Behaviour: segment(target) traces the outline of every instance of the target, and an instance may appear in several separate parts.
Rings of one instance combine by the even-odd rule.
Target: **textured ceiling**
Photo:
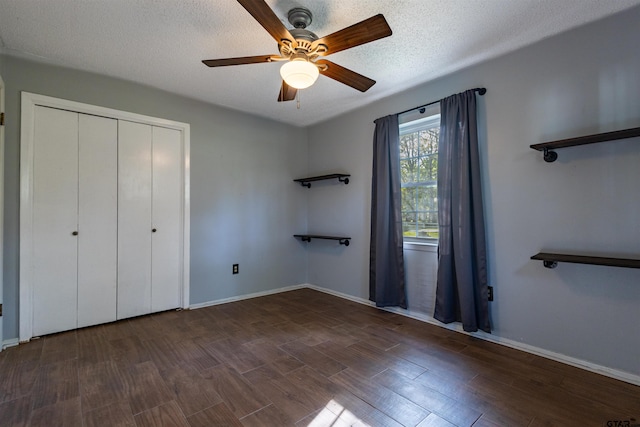
[[[301,108],[297,110],[295,102],[276,103],[280,83],[279,63],[269,63],[213,68],[205,67],[200,60],[244,56],[277,54],[277,44],[240,4],[233,0],[0,0],[0,47],[3,52],[134,81],[179,94],[299,126],[311,125],[462,68],[519,48],[560,32],[640,4],[638,0],[265,0],[288,28],[287,11],[296,6],[305,6],[313,12],[315,18],[308,29],[322,37],[379,13],[384,15],[393,31],[393,36],[328,56],[330,60],[377,81],[368,92],[362,93],[323,76],[311,88],[301,91]]]

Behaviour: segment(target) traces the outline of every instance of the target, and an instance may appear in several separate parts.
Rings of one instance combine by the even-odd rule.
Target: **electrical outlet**
[[[493,301],[494,299],[494,295],[493,288],[492,286],[488,286],[488,301]]]
[[[239,272],[239,264],[233,264],[232,273],[234,274],[238,274]]]

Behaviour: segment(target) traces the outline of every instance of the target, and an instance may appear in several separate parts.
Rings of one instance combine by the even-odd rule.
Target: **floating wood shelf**
[[[540,151],[544,152],[544,160],[547,162],[554,162],[557,158],[557,153],[555,153],[554,149],[604,142],[636,137],[640,137],[640,127],[591,135],[553,141],[530,145],[531,148]]]
[[[580,255],[545,253],[541,252],[531,257],[531,259],[543,261],[544,266],[548,268],[555,268],[558,262],[563,262],[598,265],[631,268],[640,268],[640,259],[613,258],[607,257],[584,256]]]
[[[337,240],[341,245],[349,246],[351,237],[336,236],[318,235],[309,235],[295,234],[294,237],[300,238],[304,242],[310,242],[312,238],[319,239],[333,240]]]
[[[311,188],[311,182],[316,181],[333,179],[337,179],[341,182],[344,182],[345,184],[349,184],[349,180],[350,174],[327,174],[329,175],[316,176],[304,178],[297,179],[293,180],[300,183],[304,187]]]

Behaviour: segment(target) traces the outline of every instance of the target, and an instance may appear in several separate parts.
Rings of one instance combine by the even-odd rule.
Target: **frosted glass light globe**
[[[319,71],[316,65],[303,59],[294,59],[284,64],[280,69],[280,73],[284,81],[290,86],[296,89],[304,89],[310,87],[317,79],[319,75]]]

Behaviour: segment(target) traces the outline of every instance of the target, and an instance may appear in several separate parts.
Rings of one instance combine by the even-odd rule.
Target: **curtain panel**
[[[404,271],[402,223],[401,210],[401,195],[399,151],[399,133],[398,114],[388,116],[375,120],[375,129],[373,141],[373,157],[371,211],[370,268],[370,292],[369,299],[379,307],[398,306],[407,309],[407,304]]]
[[[465,331],[491,331],[488,303],[487,269],[484,219],[477,131],[476,104],[475,90],[470,90],[441,100],[441,124],[438,161],[438,193],[439,249],[438,274],[434,317],[444,323],[461,322]]]

